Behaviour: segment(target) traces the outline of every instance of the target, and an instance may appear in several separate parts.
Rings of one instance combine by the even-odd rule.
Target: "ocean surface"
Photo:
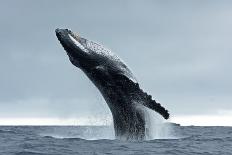
[[[114,139],[112,127],[102,126],[0,126],[0,155],[80,155],[99,155],[103,154],[112,155],[157,155],[194,155],[198,154],[207,155],[232,155],[232,127],[200,127],[190,126],[186,127],[178,126],[168,127],[168,134],[164,129],[157,131],[155,139],[138,142],[129,142],[117,140]]]

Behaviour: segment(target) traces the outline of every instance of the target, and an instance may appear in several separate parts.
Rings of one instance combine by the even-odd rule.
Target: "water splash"
[[[113,126],[60,126],[56,127],[51,127],[50,130],[46,131],[44,131],[41,133],[39,133],[40,136],[47,137],[51,137],[61,139],[71,139],[75,138],[79,139],[92,140],[109,139],[111,140],[115,139],[114,134],[114,129],[111,127]]]
[[[155,112],[154,111],[147,108],[143,109],[145,110],[146,128],[146,140],[159,139],[176,139],[176,138],[173,134],[173,127],[168,121],[163,119],[160,115]]]
[[[81,124],[83,125],[79,126],[72,126],[53,128],[54,129],[46,132],[46,133],[41,134],[39,135],[46,136],[50,136],[54,138],[78,138],[88,140],[110,139],[112,140],[115,139],[114,127],[113,125],[112,116],[106,117],[101,117],[97,116],[95,117],[88,117],[84,119],[82,119]],[[145,140],[162,139],[178,139],[178,136],[175,135],[173,131],[174,126],[172,125],[166,120],[154,111],[147,108],[143,106],[141,106],[142,110],[144,111],[146,124],[146,135]]]

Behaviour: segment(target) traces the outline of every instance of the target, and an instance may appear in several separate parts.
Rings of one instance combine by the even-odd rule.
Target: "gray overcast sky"
[[[120,56],[130,67],[140,83],[141,87],[169,110],[173,116],[186,115],[213,115],[221,111],[232,111],[232,80],[232,51],[232,1],[200,0],[178,1],[164,0],[156,1],[150,0],[144,1],[126,0],[117,1],[109,0],[92,1],[88,0],[70,1],[38,1],[24,0],[18,1],[14,0],[1,0],[0,11],[0,76],[0,118],[62,117],[87,117],[91,115],[109,115],[109,110],[99,92],[81,71],[73,66],[69,61],[63,49],[57,40],[54,32],[55,28],[69,28],[87,38],[101,43]]]

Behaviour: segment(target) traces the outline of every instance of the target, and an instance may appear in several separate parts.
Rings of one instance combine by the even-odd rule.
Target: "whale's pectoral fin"
[[[168,119],[170,115],[169,114],[168,110],[167,110],[159,103],[158,103],[154,100],[150,99],[149,101],[144,103],[143,105],[153,110],[154,110],[160,114],[166,119]],[[148,96],[150,96],[149,94]]]
[[[144,105],[144,106],[151,109],[155,111],[161,115],[166,119],[168,119],[170,115],[169,114],[168,110],[167,110],[159,103],[158,103],[154,100],[153,100],[151,95],[149,95],[145,92],[139,87],[139,84],[134,82],[125,75],[121,74],[118,74],[114,76],[118,86],[121,87],[123,87],[124,90],[130,90],[125,92],[127,92],[131,93],[126,95],[132,98],[130,99],[133,100],[137,100],[139,104],[140,103]]]
[[[169,113],[168,110],[167,110],[159,103],[158,103],[154,100],[152,100],[152,96],[150,95],[149,95],[141,89],[139,88],[138,90],[141,96],[141,98],[143,98],[141,103],[148,108],[149,108],[155,111],[161,115],[166,119],[170,118],[169,117]]]

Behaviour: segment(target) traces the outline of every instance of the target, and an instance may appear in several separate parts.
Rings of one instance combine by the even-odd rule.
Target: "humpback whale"
[[[68,29],[56,29],[55,32],[57,37],[67,54],[72,64],[82,70],[98,89],[101,93],[109,107],[113,117],[113,121],[115,133],[115,137],[118,139],[135,140],[142,140],[146,138],[146,133],[148,129],[146,125],[146,108],[152,109],[161,115],[166,119],[170,118],[169,117],[169,112],[159,103],[152,99],[152,96],[143,91],[140,87],[136,79],[129,68],[125,64],[120,58],[108,49],[97,43],[84,38]]]

